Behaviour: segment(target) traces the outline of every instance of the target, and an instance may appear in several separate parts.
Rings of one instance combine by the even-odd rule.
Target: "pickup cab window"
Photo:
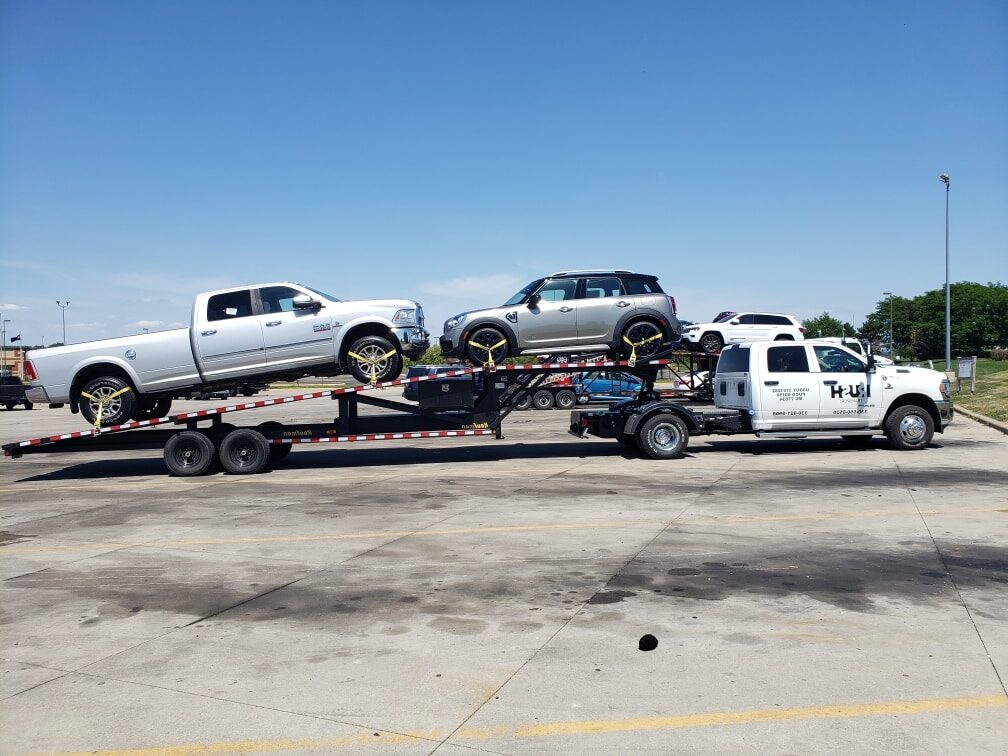
[[[800,346],[788,346],[772,347],[767,350],[767,360],[768,372],[777,373],[783,372],[794,373],[809,373],[809,366],[805,346]]]
[[[304,293],[289,286],[271,286],[264,287],[259,290],[263,311],[265,313],[290,312],[294,310],[293,300],[297,296]]]
[[[828,372],[865,373],[865,363],[846,351],[832,346],[816,346],[814,349],[820,372]]]
[[[209,298],[207,306],[207,321],[211,322],[252,316],[253,312],[251,296],[251,291],[246,289],[214,295]]]

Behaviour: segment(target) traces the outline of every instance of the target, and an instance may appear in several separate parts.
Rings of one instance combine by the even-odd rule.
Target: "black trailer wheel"
[[[554,405],[554,395],[550,391],[543,389],[537,391],[533,394],[532,401],[533,406],[539,410],[546,410],[551,409]]]
[[[354,340],[345,356],[349,372],[354,378],[362,383],[370,383],[373,377],[378,382],[395,380],[402,373],[403,363],[401,351],[387,339],[379,336],[367,336]]]
[[[132,413],[132,419],[138,421],[160,418],[167,416],[171,408],[172,404],[171,398],[148,398],[144,397],[137,400],[136,404]]]
[[[23,404],[25,410],[32,410],[33,408],[33,404],[30,400],[25,400],[21,403]]]
[[[930,443],[934,432],[934,422],[929,412],[924,408],[912,405],[896,408],[885,421],[885,429],[886,435],[892,447],[898,450],[916,450],[924,448]]]
[[[82,387],[79,402],[79,409],[84,420],[89,424],[94,424],[101,406],[102,417],[100,422],[101,426],[119,425],[127,422],[131,419],[136,403],[136,396],[128,384],[119,378],[111,376],[103,376],[91,380]],[[82,395],[87,393],[92,399]]]
[[[513,409],[520,411],[525,411],[531,408],[532,402],[532,395],[529,391],[520,391],[516,393],[517,399],[512,398],[511,402]]]
[[[281,438],[283,427],[282,423],[274,421],[269,421],[260,424],[257,429],[270,442],[269,447],[269,459],[271,464],[281,461],[292,451],[292,444],[275,444],[271,442],[275,439]]]
[[[699,344],[702,350],[709,354],[716,354],[720,352],[724,346],[724,342],[720,334],[713,332],[707,332],[701,337]]]
[[[213,467],[215,459],[215,450],[213,442],[204,434],[196,431],[184,431],[172,436],[165,445],[163,455],[166,468],[172,476],[184,477],[204,475]]]
[[[566,410],[572,408],[577,403],[577,396],[572,390],[564,389],[557,392],[555,396],[555,406],[560,409]]]
[[[652,459],[671,459],[682,455],[688,443],[689,433],[686,425],[683,420],[673,413],[659,413],[645,420],[637,430],[636,435],[637,444],[643,454]]]
[[[256,430],[248,428],[242,428],[233,431],[224,437],[219,447],[219,459],[226,472],[233,474],[255,474],[264,471],[269,463],[270,451],[270,445],[266,438]]]

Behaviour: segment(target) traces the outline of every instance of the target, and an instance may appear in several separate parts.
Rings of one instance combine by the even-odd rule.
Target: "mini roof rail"
[[[629,270],[624,270],[618,269],[614,270],[610,269],[589,269],[585,270],[560,271],[550,274],[550,277],[597,274],[634,274],[634,272]]]

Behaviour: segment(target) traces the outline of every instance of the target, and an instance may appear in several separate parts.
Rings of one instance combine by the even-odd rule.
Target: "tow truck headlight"
[[[455,328],[463,322],[464,322],[466,316],[462,314],[451,318],[445,322],[445,332],[449,331]]]
[[[416,325],[416,309],[400,309],[395,314],[392,319],[394,323],[402,325]]]
[[[939,387],[941,394],[945,397],[946,401],[951,399],[951,386],[950,382],[948,378],[944,378],[941,382]]]

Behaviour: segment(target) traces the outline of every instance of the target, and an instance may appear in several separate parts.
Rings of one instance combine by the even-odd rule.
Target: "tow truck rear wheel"
[[[560,409],[566,410],[571,408],[576,404],[577,400],[576,394],[572,391],[568,389],[563,389],[555,394],[555,406]]]
[[[681,456],[688,443],[689,435],[686,425],[681,418],[671,413],[659,413],[645,420],[638,429],[635,435],[638,447],[645,456],[652,459],[671,459]]]
[[[259,473],[266,469],[270,458],[270,445],[265,436],[252,428],[240,428],[229,433],[221,442],[219,448],[219,459],[226,472],[233,474],[254,474]]]
[[[892,446],[898,450],[916,450],[924,448],[930,443],[934,432],[934,422],[929,412],[920,406],[907,405],[894,410],[887,419],[884,426],[887,438]]]
[[[165,445],[163,454],[165,466],[172,476],[184,477],[204,475],[211,470],[215,460],[215,450],[213,442],[204,434],[196,431],[184,431],[172,436]]]

